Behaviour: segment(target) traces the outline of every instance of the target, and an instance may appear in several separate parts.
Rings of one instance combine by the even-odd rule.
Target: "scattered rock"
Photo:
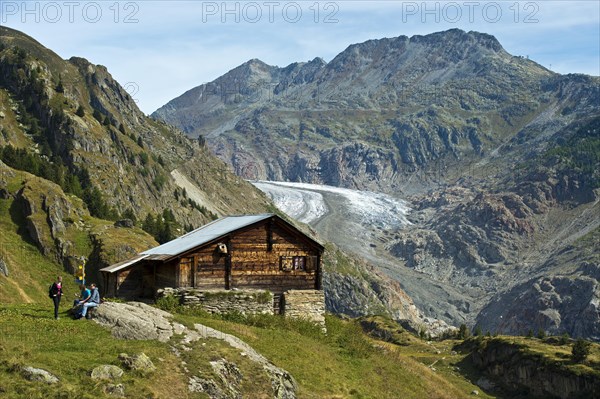
[[[143,353],[138,354],[136,355],[130,356],[125,353],[121,353],[118,357],[121,362],[122,362],[123,366],[129,370],[135,370],[145,374],[153,372],[157,369],[149,357]]]
[[[10,198],[10,194],[6,189],[2,188],[0,190],[0,199],[8,199]]]
[[[104,388],[104,393],[110,396],[122,398],[125,397],[125,390],[123,384],[107,384]]]
[[[473,395],[479,395],[479,391],[478,390],[474,390],[470,393]]]
[[[217,384],[213,380],[209,379],[205,379],[197,376],[193,376],[189,378],[188,389],[191,393],[192,392],[206,393],[211,399],[217,399],[224,398],[224,394]]]
[[[0,274],[2,274],[6,277],[10,276],[9,275],[8,267],[5,261],[1,258],[0,259]]]
[[[114,380],[119,378],[123,375],[124,371],[117,366],[113,365],[101,365],[94,368],[91,373],[91,378],[94,380]]]
[[[24,378],[30,381],[36,381],[43,382],[49,384],[54,384],[59,382],[58,378],[47,371],[42,369],[26,366],[21,371]]]

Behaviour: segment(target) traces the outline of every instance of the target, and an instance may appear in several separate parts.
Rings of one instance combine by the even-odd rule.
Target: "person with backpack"
[[[59,319],[58,312],[61,299],[63,294],[62,285],[62,277],[58,275],[56,280],[49,288],[49,297],[53,300],[54,306],[54,316],[57,321]]]
[[[91,289],[91,295],[88,301],[83,304],[82,312],[81,313],[81,317],[86,317],[89,308],[93,307],[97,307],[100,303],[100,296],[99,291],[95,283],[92,283],[90,287]]]

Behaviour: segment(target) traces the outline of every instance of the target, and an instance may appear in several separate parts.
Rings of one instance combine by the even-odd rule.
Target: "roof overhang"
[[[133,265],[134,264],[140,261],[149,257],[150,256],[145,254],[141,254],[134,257],[118,263],[108,266],[99,270],[101,271],[99,272],[114,273],[121,270]]]

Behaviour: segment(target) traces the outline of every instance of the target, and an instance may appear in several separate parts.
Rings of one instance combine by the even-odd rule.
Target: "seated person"
[[[84,303],[83,304],[82,312],[81,313],[81,317],[85,317],[90,307],[97,307],[100,303],[100,298],[99,291],[95,283],[92,283],[90,287],[91,287],[91,295],[89,299],[89,300]]]
[[[83,308],[85,303],[89,301],[91,297],[91,291],[83,284],[81,284],[80,287],[81,290],[80,299],[75,299],[73,306],[73,313],[75,318],[78,319],[82,317]]]

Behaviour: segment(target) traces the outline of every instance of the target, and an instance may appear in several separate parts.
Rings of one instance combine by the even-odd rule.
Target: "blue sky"
[[[367,0],[345,1],[280,1],[276,0],[240,1],[180,1],[176,0],[138,1],[95,0],[23,1],[0,0],[0,24],[17,29],[33,37],[65,59],[75,56],[85,57],[93,63],[105,65],[116,79],[127,89],[143,111],[149,113],[193,87],[211,81],[249,59],[258,58],[269,64],[282,66],[319,57],[328,61],[351,44],[384,37],[421,35],[454,28],[484,32],[495,36],[510,54],[525,56],[559,73],[583,73],[600,76],[600,1],[395,1],[373,1]]]

